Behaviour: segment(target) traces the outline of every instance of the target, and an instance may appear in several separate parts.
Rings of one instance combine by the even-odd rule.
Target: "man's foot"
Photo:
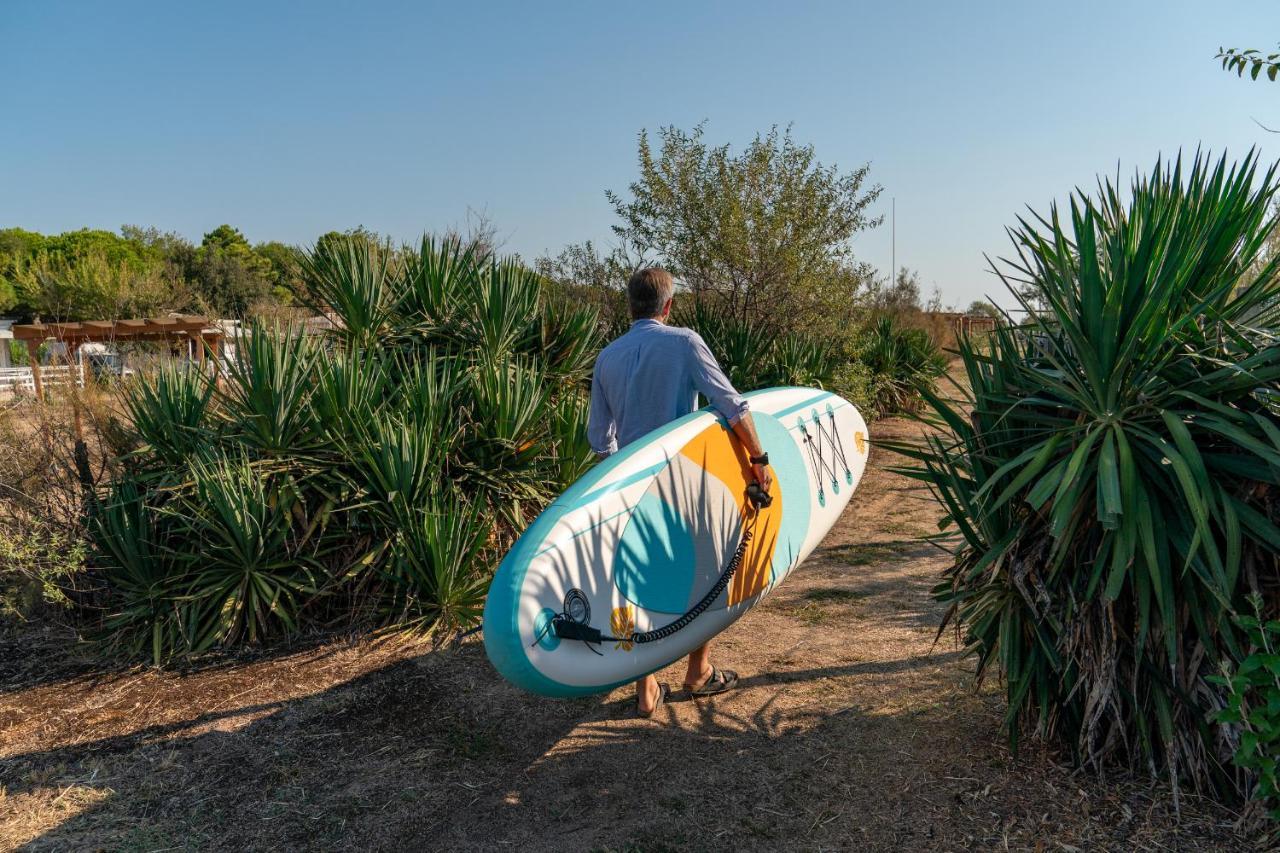
[[[650,718],[665,701],[670,693],[670,687],[665,683],[660,683],[657,688],[656,695],[652,697],[644,697],[650,701],[648,708],[637,699],[637,713],[640,718]]]
[[[686,682],[684,686],[690,696],[695,698],[723,693],[737,686],[739,678],[736,672],[728,670],[721,671],[712,665],[705,678],[695,684]]]

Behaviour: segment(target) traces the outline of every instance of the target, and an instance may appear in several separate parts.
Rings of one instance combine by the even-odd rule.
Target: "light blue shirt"
[[[748,411],[748,403],[735,390],[700,336],[691,329],[668,326],[652,318],[633,322],[630,330],[604,348],[595,362],[588,425],[588,438],[593,451],[606,456],[651,431],[695,410],[699,392],[732,426]]]

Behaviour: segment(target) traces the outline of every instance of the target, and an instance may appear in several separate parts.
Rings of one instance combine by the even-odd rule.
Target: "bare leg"
[[[692,651],[688,658],[688,665],[684,683],[686,689],[695,689],[701,686],[711,675],[712,669],[709,663],[710,644],[709,642]]]
[[[638,710],[643,714],[653,713],[660,691],[659,683],[654,675],[648,675],[635,682]]]

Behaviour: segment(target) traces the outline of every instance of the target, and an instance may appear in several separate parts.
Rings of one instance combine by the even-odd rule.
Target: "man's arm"
[[[587,428],[588,441],[592,449],[601,460],[617,451],[616,430],[616,423],[602,388],[602,384],[594,374],[591,385],[591,396]]]
[[[697,389],[721,415],[727,419],[732,430],[752,457],[762,456],[765,452],[761,445],[745,399],[737,393],[701,337],[692,333],[690,337],[693,354],[692,378]],[[770,491],[772,477],[766,466],[752,463],[753,475],[764,491]]]
[[[758,457],[763,456],[765,452],[760,443],[750,412],[748,410],[732,425],[732,429],[751,457]],[[772,480],[771,473],[765,465],[753,463],[752,468],[754,477],[766,493],[770,491]]]

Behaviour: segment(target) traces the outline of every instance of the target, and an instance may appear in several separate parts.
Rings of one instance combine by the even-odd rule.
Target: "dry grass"
[[[884,470],[886,456],[879,451],[850,509],[820,550],[776,594],[723,635],[712,658],[742,673],[741,688],[714,700],[671,702],[653,721],[636,720],[628,690],[582,700],[550,700],[524,694],[496,677],[475,640],[440,652],[409,642],[335,642],[187,674],[143,670],[87,675],[56,636],[42,642],[43,665],[0,672],[0,846],[30,849],[504,849],[646,851],[679,850],[971,849],[1082,850],[1258,849],[1259,839],[1240,834],[1232,814],[1192,799],[1176,818],[1166,792],[1138,778],[1081,776],[1034,747],[1012,757],[998,732],[1002,702],[990,692],[973,694],[971,670],[950,639],[933,644],[940,609],[927,594],[946,557],[906,537],[928,531],[937,511],[908,481]],[[876,432],[903,434],[902,422],[884,422]],[[682,673],[674,667],[662,677],[677,684]]]

